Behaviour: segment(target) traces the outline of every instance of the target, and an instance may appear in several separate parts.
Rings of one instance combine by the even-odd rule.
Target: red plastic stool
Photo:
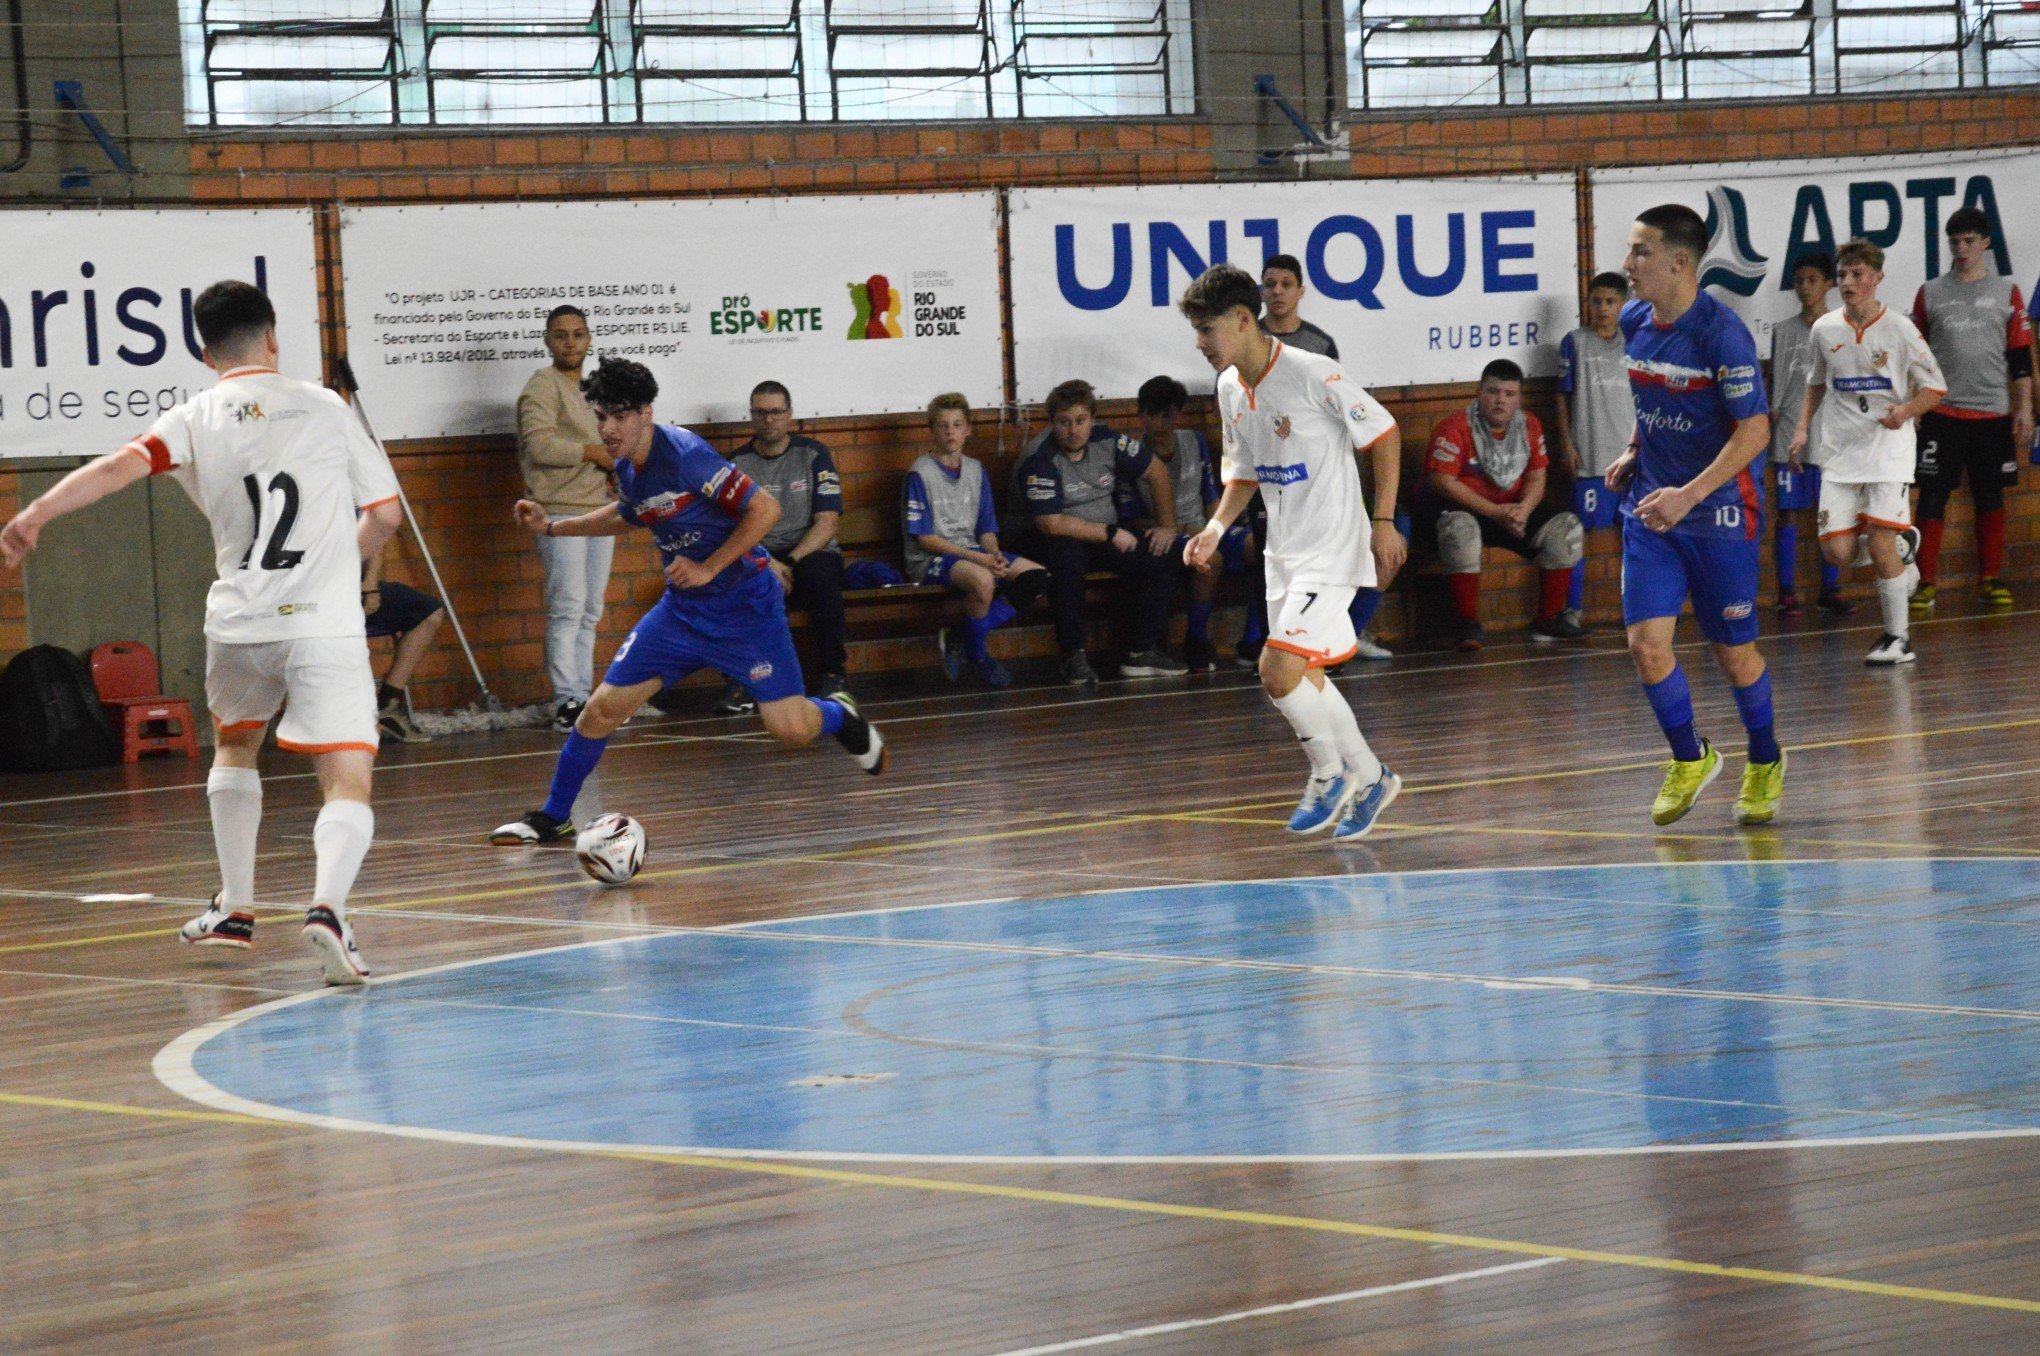
[[[180,752],[195,760],[199,753],[190,702],[160,693],[160,677],[156,658],[148,647],[138,642],[112,642],[95,647],[88,659],[95,690],[119,730],[123,763],[135,763],[143,753]]]

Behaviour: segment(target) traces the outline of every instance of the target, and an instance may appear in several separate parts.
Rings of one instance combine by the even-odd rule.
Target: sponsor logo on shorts
[[[1256,478],[1260,483],[1280,486],[1298,483],[1307,479],[1309,474],[1306,465],[1298,463],[1285,466],[1256,466]]]
[[[318,605],[315,601],[308,603],[287,603],[278,606],[276,610],[278,616],[304,615],[314,613],[318,610]]]
[[[1722,609],[1722,616],[1725,620],[1736,621],[1745,619],[1752,615],[1754,604],[1750,601],[1741,601],[1728,605]]]
[[[770,677],[774,671],[771,663],[761,661],[750,669],[748,677],[750,682],[755,683],[762,681]]]

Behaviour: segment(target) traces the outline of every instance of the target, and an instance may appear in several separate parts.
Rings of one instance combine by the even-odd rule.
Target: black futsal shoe
[[[575,836],[575,829],[571,822],[556,820],[542,809],[529,812],[517,821],[498,827],[491,835],[492,844],[502,846],[521,846],[571,842]]]
[[[852,755],[860,769],[871,775],[879,775],[885,771],[888,758],[885,742],[877,727],[861,714],[854,700],[840,689],[828,698],[840,706],[843,712],[843,721],[834,738]]]

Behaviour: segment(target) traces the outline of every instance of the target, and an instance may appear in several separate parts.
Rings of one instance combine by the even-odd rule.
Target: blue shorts
[[[1758,637],[1756,607],[1761,557],[1756,542],[1741,538],[1673,532],[1660,534],[1624,519],[1622,595],[1625,626],[1658,617],[1678,617],[1689,595],[1700,630],[1710,642],[1726,645],[1748,644]]]
[[[1218,546],[1218,555],[1224,576],[1237,577],[1244,575],[1247,566],[1246,551],[1252,532],[1251,526],[1243,520],[1236,523],[1221,536]],[[1176,560],[1181,561],[1191,537],[1180,533],[1175,540],[1173,549]]]
[[[917,582],[924,585],[937,586],[945,586],[950,584],[952,571],[961,558],[953,556],[943,555],[933,557],[928,563]],[[1009,566],[1019,558],[1014,552],[1000,552]]]
[[[1773,506],[1774,513],[1818,509],[1822,475],[1818,466],[1807,465],[1794,469],[1788,462],[1772,462]]]
[[[1616,527],[1620,521],[1619,507],[1623,495],[1608,488],[1602,477],[1580,476],[1574,480],[1572,491],[1572,510],[1579,520],[1584,531],[1590,531]]]
[[[774,577],[765,575],[769,588],[747,588],[722,597],[709,605],[680,605],[668,594],[642,618],[614,655],[602,681],[613,687],[630,687],[656,678],[670,685],[703,668],[712,668],[746,687],[760,704],[803,695],[804,682],[787,623],[782,591]]]

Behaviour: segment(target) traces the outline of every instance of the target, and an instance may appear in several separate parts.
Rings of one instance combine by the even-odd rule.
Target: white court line
[[[1204,1318],[1152,1325],[1057,1343],[1003,1352],[999,1356],[1044,1356],[1253,1319],[1452,1284],[1543,1267],[1568,1260],[1560,1257],[1548,1257],[1312,1298]]]
[[[888,717],[884,724],[895,725],[1058,710],[1126,702],[1239,693],[1251,690],[1257,681],[1243,672],[1235,682],[1178,686],[1057,701]],[[1348,674],[1332,681],[1343,683],[1379,682],[1404,677],[1420,678],[1436,674],[1458,674],[1612,657],[1628,658],[1626,649],[1615,647],[1526,654],[1516,658],[1423,665],[1406,664]],[[0,800],[0,815],[21,807],[182,791],[204,793],[203,780],[178,784],[16,800]],[[612,751],[656,747],[679,742],[745,742],[755,733],[720,735],[671,735],[651,733],[668,725],[701,726],[722,718],[689,717],[647,726],[645,736],[612,746]],[[377,775],[534,758],[556,758],[557,749],[547,748],[511,753],[377,765]],[[998,695],[985,692],[888,699],[864,704],[869,712],[932,702],[956,703]],[[1775,644],[1878,629],[1870,625],[1775,634],[1761,638]],[[2022,609],[1986,616],[1929,618],[1913,625],[1951,625],[2040,615],[2040,609]],[[264,775],[264,783],[314,779],[314,773]],[[1709,645],[1704,639],[1673,646],[1675,651],[1699,651]],[[1011,694],[1056,691],[1062,684],[1046,684]],[[1149,685],[1170,680],[1132,679],[1115,682]],[[1659,749],[1634,754],[1632,760],[1662,756]],[[496,734],[546,733],[538,730],[509,730]],[[1531,649],[1527,640],[1508,647]]]
[[[831,1150],[786,1150],[694,1145],[654,1145],[542,1139],[373,1122],[302,1111],[241,1097],[220,1088],[195,1071],[196,1052],[211,1040],[257,1017],[310,1001],[365,1002],[381,987],[460,970],[559,953],[634,944],[657,934],[647,932],[443,963],[372,980],[366,989],[320,988],[239,1010],[181,1034],[158,1052],[150,1066],[157,1079],[174,1093],[202,1105],[260,1119],[337,1131],[378,1134],[441,1143],[586,1153],[634,1152],[782,1161],[1035,1165],[1398,1163],[1437,1161],[1518,1161],[1535,1159],[1850,1148],[2039,1137],[2040,1128],[1926,1132],[1775,1140],[1552,1149],[1253,1155],[968,1155],[903,1152],[877,1153]],[[1755,863],[1741,858],[1675,863],[1597,863],[1565,868],[1542,866],[1449,868],[1400,872],[1374,880],[1565,870],[1675,869],[1698,866],[1768,866],[1834,860],[1822,858]],[[1011,896],[940,904],[913,905],[718,925],[700,932],[742,935],[766,926],[826,922],[832,919],[1016,902]],[[1350,874],[1233,882],[1237,884],[1336,883],[1358,879]],[[1913,858],[1876,859],[1895,862],[2000,860],[2030,864],[2030,858]]]

